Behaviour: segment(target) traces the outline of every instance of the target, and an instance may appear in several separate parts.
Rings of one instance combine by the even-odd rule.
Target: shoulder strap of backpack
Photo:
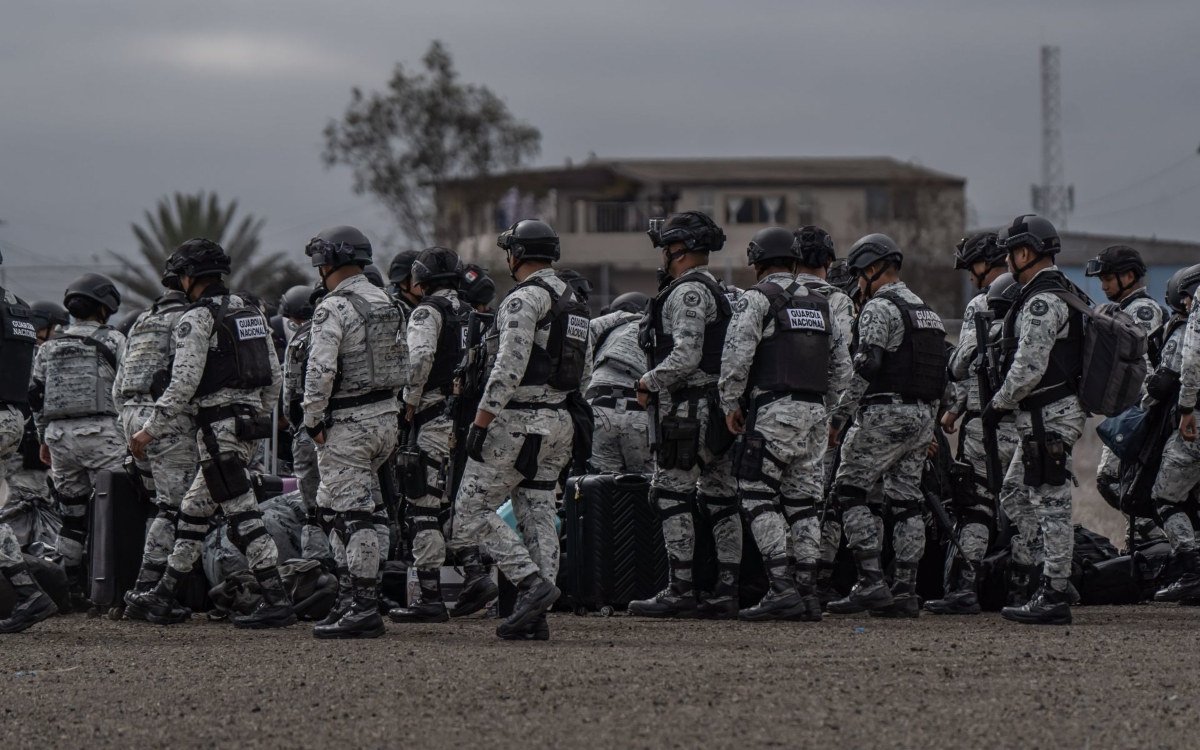
[[[1067,290],[1057,289],[1048,291],[1061,299],[1071,308],[1090,318],[1094,316],[1094,312],[1093,308],[1084,303],[1077,295]]]

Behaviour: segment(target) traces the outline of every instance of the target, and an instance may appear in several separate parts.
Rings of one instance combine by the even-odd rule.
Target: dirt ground
[[[361,642],[315,641],[305,625],[266,633],[244,632],[200,617],[171,628],[74,616],[52,619],[21,635],[0,636],[0,745],[6,748],[105,747],[162,748],[589,747],[664,747],[1193,748],[1200,744],[1200,652],[1195,641],[1200,609],[1156,605],[1120,608],[1077,608],[1073,627],[1026,627],[993,616],[887,621],[863,617],[828,618],[822,623],[737,624],[552,615],[550,643],[502,643],[493,636],[494,620],[468,620],[442,625],[391,627],[384,639]]]

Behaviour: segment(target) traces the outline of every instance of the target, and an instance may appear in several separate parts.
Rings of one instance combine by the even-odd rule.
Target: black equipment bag
[[[39,557],[23,553],[22,556],[30,573],[34,577],[38,584],[54,601],[58,607],[60,614],[66,614],[73,611],[66,574],[61,566]],[[6,577],[0,576],[0,619],[9,618],[19,598]]]
[[[559,583],[575,612],[598,611],[606,614],[625,609],[631,601],[650,598],[667,586],[668,567],[659,514],[649,498],[649,479],[641,474],[602,474],[572,477],[567,480],[564,507],[565,558]]]
[[[251,475],[251,484],[257,500],[259,504],[263,503],[273,498],[278,497],[284,494],[283,483],[283,478],[275,475],[263,474],[256,473]]]
[[[148,521],[155,512],[155,507],[143,498],[126,472],[102,470],[96,474],[95,492],[90,515],[88,568],[91,582],[89,599],[100,608],[122,606],[124,593],[134,587],[140,569]]]
[[[1160,540],[1140,544],[1135,551],[1138,576],[1134,576],[1129,554],[1094,563],[1086,561],[1082,563],[1081,579],[1077,587],[1084,605],[1136,604],[1151,599],[1157,590],[1165,585],[1170,568],[1171,552],[1169,543]]]

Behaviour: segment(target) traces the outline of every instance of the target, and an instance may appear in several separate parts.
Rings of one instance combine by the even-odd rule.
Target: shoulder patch
[[[975,310],[973,306],[968,306],[965,311],[964,316],[964,323],[971,323],[975,315]]]
[[[858,322],[860,326],[864,326],[868,325],[872,322],[873,318],[873,313],[870,311],[864,311],[860,314]]]
[[[734,304],[733,308],[735,312],[744,312],[748,308],[749,304],[749,300],[744,297],[740,297]]]
[[[320,325],[328,319],[329,315],[329,311],[327,307],[319,307],[314,313],[312,321],[314,325]]]
[[[695,307],[700,305],[701,299],[699,293],[693,291],[689,291],[684,294],[683,303],[689,307]]]
[[[187,321],[179,323],[177,337],[181,340],[187,338],[190,334],[192,330],[192,324]]]
[[[1036,299],[1031,302],[1029,309],[1032,316],[1043,316],[1047,314],[1049,310],[1049,307],[1046,301],[1041,299]]]
[[[523,301],[519,298],[514,296],[513,298],[509,300],[506,306],[506,310],[510,313],[518,313],[523,307]]]
[[[1154,311],[1148,306],[1141,306],[1137,311],[1137,317],[1144,321],[1151,321],[1154,317]]]
[[[419,307],[417,310],[412,313],[411,320],[415,322],[423,321],[430,317],[430,311]]]

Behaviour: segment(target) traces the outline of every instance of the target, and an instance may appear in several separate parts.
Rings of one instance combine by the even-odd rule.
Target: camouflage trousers
[[[925,535],[920,484],[927,451],[933,436],[935,407],[925,404],[879,404],[861,407],[844,439],[836,481],[843,526],[849,548],[858,552],[880,552],[882,548],[882,509],[868,503],[868,492],[882,479],[883,496],[893,515],[893,546],[897,563],[914,570],[924,551]]]
[[[444,464],[448,451],[448,443],[453,427],[452,419],[445,416],[439,416],[419,427],[417,443],[426,460],[425,473],[428,492],[420,497],[409,497],[414,530],[413,547],[414,566],[419,569],[436,570],[445,563],[447,549],[445,534],[440,521],[440,514],[444,501],[444,493],[438,489],[441,479],[440,467]]]
[[[731,475],[731,451],[717,457],[707,448],[703,437],[704,427],[708,422],[708,406],[704,398],[697,405],[696,415],[702,425],[697,465],[689,469],[661,469],[656,464],[651,486],[661,517],[665,544],[673,574],[681,580],[690,581],[696,540],[692,509],[693,503],[710,521],[722,583],[735,583],[742,553],[742,527],[737,498],[737,483]],[[688,402],[682,401],[673,405],[668,402],[660,405],[660,413],[687,416]]]
[[[184,496],[194,481],[198,468],[198,458],[195,423],[190,414],[181,414],[169,422],[168,429],[145,447],[145,460],[135,461],[138,471],[147,479],[146,488],[154,497],[158,512],[148,527],[143,554],[143,567],[161,572],[174,548],[176,523]],[[153,413],[153,402],[124,406],[119,417],[125,441],[141,430]]]
[[[304,559],[322,560],[331,557],[328,535],[320,525],[317,507],[317,495],[320,478],[317,459],[317,448],[311,437],[301,428],[292,437],[293,470],[306,512],[306,520],[301,532],[301,553]]]
[[[986,554],[990,539],[990,531],[995,521],[994,499],[987,486],[986,455],[981,421],[977,418],[967,421],[961,428],[963,432],[963,450],[960,459],[971,466],[975,474],[974,487],[976,503],[958,507],[958,534],[964,556],[973,562],[982,561]],[[999,450],[999,465],[1005,469],[1010,465],[1020,442],[1014,422],[1004,421],[997,426],[997,442]]]
[[[48,446],[52,462],[50,473],[53,480],[63,522],[57,546],[65,568],[76,568],[82,563],[82,554],[87,532],[87,514],[94,488],[95,473],[103,470],[120,471],[128,449],[115,417],[87,417],[52,421],[45,429],[45,442]]]
[[[23,434],[25,419],[21,412],[14,406],[0,406],[0,462],[6,462],[19,446]],[[0,522],[0,569],[12,567],[23,562],[19,543],[11,527],[6,523]],[[0,478],[0,496],[7,497],[8,491],[6,478]]]
[[[593,405],[595,420],[592,454],[590,461],[591,470],[595,473],[650,473],[653,468],[652,457],[649,447],[647,432],[648,412],[638,409],[628,409],[626,400],[618,400],[615,407],[601,407]]]
[[[1012,561],[1022,565],[1042,565],[1045,577],[1052,579],[1070,578],[1073,546],[1071,479],[1059,485],[1042,484],[1034,487],[1026,484],[1023,460],[1024,447],[1019,443],[1005,477],[1001,501],[1004,510],[1019,532],[1012,538]],[[1068,447],[1072,447],[1081,435],[1086,416],[1076,397],[1071,396],[1052,403],[1042,408],[1045,432],[1058,434]],[[1030,412],[1017,411],[1016,430],[1022,442],[1033,434]],[[1068,454],[1065,467],[1069,473],[1074,462]]]
[[[1200,441],[1186,441],[1176,431],[1169,438],[1164,449],[1161,466],[1153,490],[1152,496],[1159,510],[1159,514],[1164,520],[1163,527],[1174,551],[1188,551],[1196,549],[1195,531],[1189,517],[1183,510],[1183,504],[1187,501],[1192,490],[1200,480]]]
[[[219,506],[226,517],[230,539],[246,557],[252,570],[264,570],[275,566],[278,561],[278,549],[263,525],[256,497],[252,489],[234,497],[217,501],[212,496],[205,475],[205,464],[214,459],[204,438],[205,430],[200,429],[197,438],[201,467],[183,498],[178,521],[174,548],[168,559],[169,567],[180,573],[188,573],[201,556],[211,517]],[[256,453],[257,443],[238,440],[235,434],[235,419],[231,417],[213,422],[210,428],[219,456],[236,459],[245,466]],[[248,470],[243,470],[249,484]]]
[[[324,515],[333,514],[332,530],[329,535],[329,544],[338,568],[349,569],[351,577],[374,580],[378,572],[382,543],[386,545],[386,527],[383,540],[377,528],[379,500],[378,471],[395,451],[398,437],[397,413],[391,412],[370,416],[356,416],[352,408],[334,412],[332,423],[325,429],[325,443],[316,447],[321,480],[317,494],[317,504]]]
[[[554,582],[559,564],[559,542],[555,521],[555,491],[560,473],[571,458],[573,426],[566,409],[504,409],[491,423],[483,447],[484,462],[468,459],[456,497],[452,548],[458,549],[475,544],[484,549],[510,581],[517,582],[534,573]],[[515,462],[525,442],[532,438],[541,440],[535,477],[528,479],[517,470]],[[520,536],[495,512],[510,497]]]
[[[827,443],[827,414],[823,405],[784,398],[760,407],[755,415],[753,435],[763,437],[766,452],[761,465],[761,480],[740,482],[741,505],[763,559],[777,559],[789,555],[803,569],[814,570],[821,550],[818,507],[823,494],[822,464]]]

